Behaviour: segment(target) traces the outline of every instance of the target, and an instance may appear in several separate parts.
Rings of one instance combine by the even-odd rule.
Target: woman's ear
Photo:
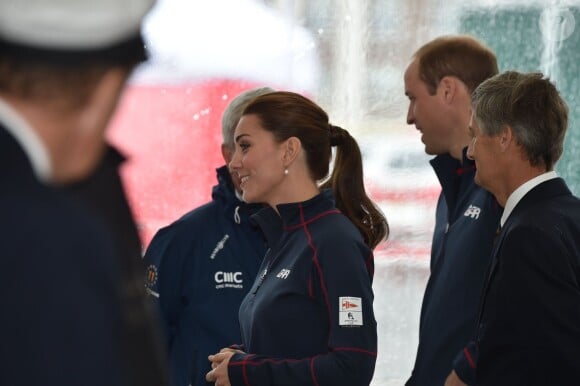
[[[296,137],[290,137],[285,141],[284,148],[284,166],[287,166],[294,162],[301,150],[301,141]]]

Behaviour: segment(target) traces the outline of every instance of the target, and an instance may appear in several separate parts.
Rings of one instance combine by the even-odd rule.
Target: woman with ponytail
[[[366,194],[363,183],[362,158],[357,142],[347,131],[329,123],[328,115],[317,105],[301,95],[289,92],[273,92],[259,97],[247,106],[234,134],[235,152],[229,167],[240,176],[244,201],[268,205],[253,218],[265,235],[269,248],[257,278],[241,306],[239,314],[242,333],[242,345],[225,349],[209,357],[213,368],[205,378],[218,386],[239,385],[277,385],[360,386],[369,385],[373,375],[377,352],[377,335],[373,307],[372,281],[374,269],[372,249],[389,235],[386,219]],[[336,150],[333,170],[329,177],[333,146]]]

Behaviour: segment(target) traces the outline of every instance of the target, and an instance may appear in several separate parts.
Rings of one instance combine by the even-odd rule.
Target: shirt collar
[[[513,210],[522,198],[530,191],[535,187],[540,184],[544,182],[559,177],[555,171],[549,171],[533,178],[529,180],[520,186],[513,192],[510,195],[507,200],[500,222],[502,228]]]
[[[4,123],[5,128],[15,139],[20,145],[28,158],[37,177],[41,181],[46,183],[51,180],[52,172],[52,167],[48,151],[41,139],[34,130],[19,113],[4,100],[0,98],[0,121]]]

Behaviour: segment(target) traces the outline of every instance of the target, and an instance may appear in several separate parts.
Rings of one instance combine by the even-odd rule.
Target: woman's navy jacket
[[[240,321],[245,354],[235,354],[229,362],[228,371],[231,385],[275,385],[360,386],[369,385],[373,375],[377,352],[377,328],[373,310],[373,292],[371,286],[374,266],[372,251],[366,246],[360,233],[350,220],[336,209],[330,190],[324,192],[305,202],[278,206],[279,215],[271,208],[266,208],[253,217],[259,224],[265,234],[270,248],[264,260],[256,281],[240,307]]]

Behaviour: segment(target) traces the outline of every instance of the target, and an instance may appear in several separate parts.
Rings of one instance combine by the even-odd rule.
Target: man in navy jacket
[[[458,371],[459,377],[470,384],[485,385],[577,385],[580,377],[580,200],[574,196],[553,169],[563,150],[563,143],[568,123],[568,109],[553,84],[541,74],[525,74],[506,72],[484,82],[474,91],[471,127],[472,139],[468,155],[477,165],[475,181],[493,193],[504,210],[501,220],[501,230],[495,245],[481,300],[475,342],[460,353],[458,361],[468,364]],[[447,384],[461,384],[453,373]]]
[[[468,133],[471,93],[480,83],[498,72],[495,55],[486,47],[474,39],[466,36],[449,36],[436,39],[422,46],[415,55],[405,74],[405,92],[410,101],[407,122],[414,125],[420,133],[427,154],[437,155],[431,162],[441,184],[442,190],[437,205],[430,264],[431,272],[424,295],[421,311],[418,349],[413,371],[406,385],[413,386],[442,385],[451,370],[455,354],[470,341],[477,314],[477,305],[501,211],[492,195],[474,183],[475,164],[464,155],[470,139]]]
[[[147,284],[149,293],[159,307],[162,323],[165,327],[173,386],[206,386],[205,375],[210,369],[209,355],[224,347],[240,341],[240,328],[238,320],[238,312],[240,304],[252,285],[266,250],[265,241],[259,229],[250,223],[249,217],[262,207],[258,204],[248,205],[239,199],[239,178],[229,173],[226,165],[217,170],[218,185],[213,188],[212,201],[188,213],[172,224],[158,231],[148,248],[145,257],[147,268]],[[234,150],[233,133],[244,108],[254,97],[274,91],[268,87],[245,91],[232,100],[223,115],[222,124],[223,137],[222,154],[227,165]]]

